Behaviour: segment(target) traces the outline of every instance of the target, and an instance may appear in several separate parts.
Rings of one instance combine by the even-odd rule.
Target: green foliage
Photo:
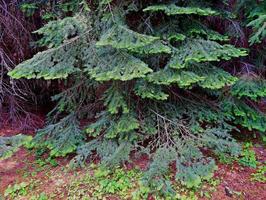
[[[137,182],[141,174],[142,173],[136,170],[126,170],[119,168],[115,168],[111,170],[101,167],[95,168],[97,167],[91,164],[90,170],[94,171],[89,171],[80,178],[76,178],[71,183],[68,189],[68,195],[69,199],[73,199],[77,198],[82,199],[88,197],[88,199],[102,199],[107,198],[113,195],[122,199],[128,199],[132,198],[132,190],[134,190],[137,185]]]
[[[24,13],[29,17],[33,15],[36,9],[38,9],[37,5],[34,3],[24,3],[20,6],[20,10]]]
[[[175,3],[155,5],[153,1],[91,1],[87,4],[79,1],[59,4],[69,16],[50,22],[36,32],[43,36],[37,44],[49,48],[22,63],[8,74],[14,78],[42,78],[47,80],[65,79],[65,89],[53,97],[57,104],[50,114],[47,125],[37,132],[31,146],[50,149],[51,156],[62,156],[77,151],[77,155],[71,163],[77,166],[83,166],[97,155],[104,166],[113,167],[130,160],[130,153],[146,153],[152,161],[143,176],[143,190],[140,195],[147,195],[149,186],[161,194],[173,196],[171,183],[167,174],[171,164],[176,163],[177,171],[175,178],[187,187],[195,188],[211,177],[216,167],[214,160],[203,154],[202,149],[208,148],[218,155],[237,157],[240,153],[240,147],[230,134],[241,126],[250,130],[266,131],[266,118],[264,113],[260,112],[251,100],[257,101],[265,96],[264,81],[256,78],[249,81],[244,80],[242,74],[238,79],[237,63],[244,63],[248,50],[236,47],[229,43],[231,38],[222,34],[222,28],[216,26],[216,22],[221,25],[233,20],[231,11],[221,2],[221,10],[216,1],[175,1]],[[251,42],[261,41],[264,36],[258,25],[262,23],[262,18],[255,13],[250,24],[257,32]],[[112,193],[116,192],[120,186],[113,183],[121,179],[113,181],[104,180],[100,183],[102,190]],[[84,120],[85,124],[81,129],[79,122]],[[243,156],[243,163],[251,161]]]
[[[26,61],[20,64],[12,71],[8,73],[11,76],[16,79],[23,78],[31,79],[34,78],[43,78],[46,80],[63,78],[64,79],[68,77],[68,75],[79,71],[79,69],[74,67],[77,61],[77,59],[73,56],[77,55],[78,50],[78,46],[73,47],[75,48],[68,47],[72,44],[68,44],[62,48],[60,47],[42,52],[36,54],[33,58]]]
[[[7,199],[15,199],[28,198],[25,196],[28,196],[35,185],[35,181],[31,180],[34,181],[30,183],[26,182],[16,183],[13,185],[9,185],[7,189],[6,189],[4,193],[4,197]],[[34,195],[30,197],[30,200],[47,200],[50,198],[43,192],[39,193],[41,194]]]
[[[87,133],[91,136],[93,136],[95,137],[101,134],[103,130],[107,129],[110,125],[112,122],[112,120],[108,114],[104,113],[100,113],[100,114],[96,116],[98,118],[96,122],[91,124],[85,129],[86,133]]]
[[[75,117],[74,115],[70,115],[63,118],[58,122],[54,124],[51,124],[42,129],[39,130],[36,136],[32,141],[30,147],[40,148],[44,148],[45,147],[51,150],[50,155],[53,156],[65,156],[66,154],[74,152],[79,145],[83,144],[84,136],[81,131],[79,127],[79,123]]]
[[[204,180],[208,180],[212,177],[214,172],[217,168],[214,161],[212,160],[204,160],[197,162],[193,163],[193,165],[189,166],[188,166],[178,163],[177,164],[179,172],[179,173],[176,174],[176,179],[181,181],[186,187],[191,188],[199,186]]]
[[[42,193],[38,194],[40,195],[32,196],[30,200],[48,200],[49,198],[43,191]]]
[[[14,136],[8,137],[0,137],[0,160],[3,159],[10,157],[13,153],[17,151],[21,146],[26,145],[32,140],[32,138],[31,136],[21,135],[23,134],[19,134]]]
[[[74,167],[83,166],[85,165],[87,160],[93,158],[93,153],[96,149],[97,155],[101,158],[101,162],[104,166],[108,167],[112,166],[116,166],[125,161],[129,160],[129,155],[133,148],[132,144],[128,142],[118,142],[114,140],[99,140],[95,139],[88,142],[81,146],[77,149],[77,154],[78,154],[71,162],[71,166]]]
[[[146,45],[143,47],[136,48],[129,50],[133,53],[148,55],[151,54],[157,54],[162,53],[169,54],[171,53],[171,49],[170,47],[165,45],[160,41],[156,41],[148,45]],[[177,39],[176,37],[175,39]]]
[[[152,84],[148,82],[142,80],[138,80],[135,86],[135,91],[136,95],[137,95],[144,99],[146,98],[150,99],[165,100],[170,96],[162,91],[162,87],[157,85]]]
[[[74,81],[72,86],[67,89],[62,91],[62,92],[51,97],[51,100],[57,103],[57,104],[48,114],[48,118],[51,121],[57,120],[59,114],[63,113],[61,112],[66,112],[70,113],[78,107],[84,106],[93,101],[94,97],[94,92],[95,82],[86,80],[86,79],[79,74],[79,75]],[[78,113],[81,114],[85,114],[83,113]]]
[[[253,20],[246,26],[252,27],[255,31],[255,33],[250,37],[249,41],[251,44],[251,45],[256,43],[260,43],[266,36],[266,15],[264,14],[257,14],[259,15],[255,17],[257,18]]]
[[[229,156],[223,153],[219,153],[218,156],[219,162],[223,163],[224,164],[228,164],[226,165],[231,164],[237,159],[231,156]]]
[[[124,114],[116,121],[117,122],[111,125],[111,126],[106,133],[105,137],[108,138],[115,138],[119,135],[117,134],[127,133],[133,131],[139,127],[139,125],[137,120],[131,113],[129,114]]]
[[[83,10],[89,11],[89,8],[87,2],[83,0],[69,0],[67,1],[61,2],[56,5],[56,8],[61,11],[59,12],[67,13],[71,12],[75,13],[79,12],[80,9],[85,9]]]
[[[112,1],[113,0],[100,0],[100,5],[110,4]]]
[[[228,60],[235,57],[246,56],[247,54],[245,50],[236,48],[231,45],[221,45],[218,43],[214,41],[205,40],[201,39],[190,39],[186,41],[181,45],[181,46],[176,49],[175,50],[172,58],[169,63],[169,67],[177,69],[185,68],[193,62],[198,62],[196,63],[211,61],[220,61],[221,59]]]
[[[185,25],[187,28],[185,33],[191,37],[192,37],[196,38],[200,36],[202,37],[202,36],[208,39],[208,40],[219,41],[228,41],[229,39],[229,37],[225,35],[223,35],[201,24],[196,21]]]
[[[6,197],[10,197],[14,199],[19,195],[25,196],[28,193],[27,188],[29,185],[28,183],[22,182],[18,184],[14,184],[13,186],[9,185],[9,186],[5,191],[4,196]]]
[[[139,59],[125,52],[121,52],[113,49],[104,49],[106,50],[99,49],[95,55],[96,57],[95,62],[89,63],[86,65],[89,76],[97,81],[103,81],[116,80],[127,81],[132,79],[137,78],[145,77],[146,74],[153,71],[148,66],[148,65]]]
[[[117,114],[120,110],[121,109],[123,113],[128,113],[129,111],[129,109],[126,102],[125,98],[125,94],[123,94],[123,90],[122,92],[118,87],[113,86],[115,87],[110,87],[105,93],[105,100],[104,105],[107,106],[108,110],[111,114]]]
[[[214,15],[218,15],[218,12],[215,11],[209,8],[190,7],[181,7],[174,5],[176,4],[171,4],[169,5],[158,5],[150,6],[144,9],[145,13],[146,11],[155,12],[162,11],[166,13],[166,14],[170,16],[171,15],[179,15],[188,14],[186,15],[193,14],[205,16]]]
[[[241,12],[242,10],[246,18],[245,20],[244,18],[244,22],[248,28],[252,28],[253,32],[253,33],[249,35],[249,41],[250,45],[252,45],[260,43],[265,39],[266,33],[266,26],[265,21],[266,23],[266,17],[265,13],[266,9],[266,5],[265,1],[258,1],[244,0],[246,1],[240,0],[242,1],[239,1],[237,6],[236,12]]]
[[[127,162],[129,160],[130,154],[133,148],[133,146],[130,142],[119,142],[121,143],[111,142],[111,144],[112,146],[112,143],[115,143],[116,147],[117,148],[113,148],[113,151],[109,151],[109,147],[102,147],[102,149],[100,149],[98,148],[97,150],[102,160],[103,165],[109,167],[114,167],[119,165],[119,164]]]
[[[251,176],[252,176],[251,179],[252,181],[263,182],[261,183],[266,183],[266,165],[261,165],[263,166],[259,166],[255,173],[252,173]]]
[[[144,47],[151,44],[159,39],[158,37],[149,36],[135,32],[123,26],[119,25],[111,28],[104,34],[96,44],[98,46],[112,46],[113,48],[120,49],[134,50],[140,48]]]
[[[213,159],[208,158],[204,158],[202,154],[198,148],[196,148],[192,145],[188,145],[183,148],[182,147],[182,152],[180,152],[180,159],[176,160],[176,164],[177,172],[175,177],[177,181],[178,180],[187,187],[190,188],[197,187],[202,184],[203,180],[208,180],[212,177],[214,172],[217,168]]]
[[[93,136],[97,136],[103,132],[105,132],[105,136],[103,137],[110,138],[116,138],[119,136],[123,137],[123,134],[131,133],[132,132],[139,127],[139,125],[138,120],[137,120],[132,112],[128,113],[124,113],[119,117],[114,118],[114,116],[111,116],[105,113],[101,113],[100,118],[100,120],[98,120],[94,123],[90,124],[86,129],[86,132],[93,135]]]
[[[156,153],[153,158],[153,162],[150,165],[149,170],[145,173],[144,180],[145,182],[146,180],[148,184],[149,182],[150,184],[151,180],[155,180],[159,178],[161,178],[166,175],[169,169],[169,164],[175,160],[177,155],[175,149],[170,148],[166,148],[162,147],[157,150]]]
[[[243,78],[236,82],[231,89],[231,94],[239,98],[246,97],[247,97],[255,101],[259,99],[259,98],[266,97],[266,82],[265,80],[257,79],[253,79]]]
[[[253,147],[252,143],[245,143],[243,147],[243,150],[241,154],[241,158],[239,159],[239,163],[245,166],[249,167],[256,168],[256,167],[258,163],[257,159],[256,158],[256,154],[254,150],[251,148]]]
[[[106,193],[115,194],[118,192],[124,192],[130,188],[131,188],[131,181],[130,177],[135,173],[132,171],[128,173],[121,169],[119,169],[113,170],[115,171],[111,173],[110,170],[105,170],[100,168],[95,171],[95,178],[98,179],[100,188],[99,189],[101,192]],[[111,174],[112,178],[110,180],[110,176]]]
[[[229,132],[232,129],[226,127],[225,123],[224,125],[225,126],[223,129],[219,127],[220,128],[211,128],[207,129],[204,131],[204,135],[202,137],[205,142],[209,148],[212,148],[216,154],[221,155],[221,154],[226,157],[226,156],[230,156],[231,158],[235,158],[239,155],[241,151],[241,147],[234,138],[233,139]]]
[[[186,36],[182,34],[178,33],[174,34],[173,34],[167,38],[169,41],[181,41],[185,40]]]
[[[251,107],[245,103],[238,100],[226,100],[222,102],[222,106],[224,111],[226,115],[232,119],[235,124],[239,124],[243,126],[244,127],[248,128],[248,130],[257,130],[263,132],[265,132],[266,128],[265,121],[266,123],[266,116],[262,113]]]
[[[80,17],[82,16],[77,16],[73,17],[67,17],[61,20],[51,21],[46,24],[46,25],[34,32],[35,33],[39,33],[37,34],[42,35],[42,37],[37,43],[37,45],[42,46],[46,46],[50,48],[55,47],[57,47],[64,43],[64,41],[68,40],[72,38],[77,37],[84,33],[87,27],[86,20],[87,19]]]
[[[220,89],[226,86],[233,85],[237,80],[238,79],[227,72],[214,66],[202,65],[194,65],[196,66],[191,66],[185,71],[177,71],[170,69],[166,69],[162,70],[149,74],[147,78],[149,82],[151,82],[160,85],[169,85],[173,83],[177,83],[178,86],[182,88],[183,87],[189,87],[193,85],[194,84],[198,84],[200,87],[210,89]],[[191,71],[186,71],[189,70]]]
[[[200,87],[208,89],[216,90],[224,88],[226,86],[230,86],[234,84],[238,79],[222,69],[219,68],[211,65],[204,65],[200,64],[192,67],[191,68],[192,71],[202,77],[205,77],[197,83]]]
[[[32,58],[18,65],[13,71],[9,72],[9,76],[16,79],[23,78],[31,79],[34,78],[38,79],[43,77],[45,80],[56,79],[64,79],[68,77],[68,75],[79,71],[80,59],[80,53],[84,45],[84,32],[87,27],[83,17],[70,17],[62,20],[50,22],[42,28],[37,31],[40,34],[44,34],[43,38],[38,41],[38,44],[42,46],[47,46],[51,48],[49,49],[38,53]]]
[[[200,76],[195,73],[191,71],[181,71],[179,72],[174,70],[168,69],[164,70],[162,70],[152,73],[147,77],[149,82],[151,82],[160,85],[169,85],[173,83],[176,83],[180,88],[189,87],[194,84],[200,82],[204,80],[204,77]]]

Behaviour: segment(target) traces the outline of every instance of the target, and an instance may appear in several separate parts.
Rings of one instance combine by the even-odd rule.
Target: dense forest
[[[21,134],[5,137],[0,135],[0,158],[8,158],[22,145],[40,154],[48,154],[48,158],[67,157],[71,168],[86,168],[97,159],[102,167],[112,170],[131,162],[132,157],[146,156],[150,163],[140,177],[141,183],[152,190],[159,191],[158,197],[174,199],[173,181],[168,178],[169,172],[174,167],[174,180],[187,188],[195,188],[212,178],[217,168],[217,160],[235,160],[242,156],[245,149],[240,138],[244,135],[255,135],[259,142],[266,141],[266,17],[266,2],[262,0],[123,0],[0,0],[0,128],[8,127],[24,133],[35,131],[34,135]]]

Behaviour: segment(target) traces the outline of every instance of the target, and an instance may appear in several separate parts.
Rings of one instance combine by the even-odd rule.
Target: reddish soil
[[[212,192],[212,200],[230,200],[234,199],[241,200],[262,200],[266,199],[266,184],[252,181],[250,180],[251,174],[255,172],[255,169],[240,166],[236,163],[232,165],[227,165],[219,164],[219,169],[215,172],[215,177],[221,180],[220,184],[216,187],[216,191]],[[24,172],[33,172],[35,160],[34,154],[23,148],[19,149],[12,157],[4,160],[0,160],[0,194],[3,194],[6,188],[10,185],[24,181],[28,178],[23,177]],[[62,186],[69,182],[69,175],[73,172],[66,172],[62,177],[62,172],[58,177],[56,171],[68,163],[68,159],[59,160],[59,166],[55,167],[50,170],[51,175],[49,176],[43,172],[38,172],[34,177],[34,179],[43,181],[42,190],[49,194],[50,191],[54,192],[54,188],[57,186]],[[133,163],[126,166],[128,168],[132,168],[133,166],[137,166],[141,169],[146,169],[148,164],[148,158],[144,155],[139,157],[132,157]],[[254,147],[259,162],[266,162],[266,150],[262,147]],[[0,130],[0,136],[9,136],[19,133],[15,130],[4,129],[6,131]],[[199,198],[205,200],[206,198]]]
[[[16,152],[11,157],[4,160],[0,160],[0,200],[1,200],[1,195],[3,195],[6,188],[10,185],[14,185],[16,183],[37,181],[38,185],[38,191],[44,192],[47,194],[53,193],[57,196],[57,192],[56,188],[63,188],[63,186],[68,184],[70,180],[69,177],[73,176],[73,171],[63,172],[60,167],[66,166],[69,162],[69,158],[63,158],[57,159],[58,167],[52,167],[37,171],[35,170],[42,168],[36,163],[36,159],[34,153],[24,148],[21,148]],[[12,136],[22,132],[18,130],[4,129],[0,129],[0,136]],[[65,199],[63,195],[66,195],[66,191],[61,190],[60,195],[58,194],[59,199]],[[27,135],[34,135],[34,132],[28,132]],[[30,175],[32,173],[37,173],[34,176]],[[28,176],[24,177],[25,174],[28,174]],[[27,198],[24,200],[28,200]]]
[[[250,180],[251,178],[251,174],[257,170],[251,168],[239,166],[239,165],[235,163],[232,165],[227,165],[219,164],[218,169],[215,174],[215,177],[221,179],[221,183],[218,186],[216,191],[212,195],[212,200],[230,200],[234,199],[241,200],[266,200],[266,183],[255,182]],[[256,154],[257,160],[262,163],[266,161],[266,150],[262,147],[254,147]],[[231,196],[230,193],[234,193]]]
[[[212,194],[212,200],[230,200],[234,199],[241,200],[262,200],[266,199],[266,184],[264,183],[254,182],[250,180],[251,174],[251,173],[255,172],[255,170],[247,168],[242,168],[236,165],[230,166],[224,165],[220,165],[219,168],[216,173],[216,177],[218,177],[222,179],[220,184],[217,188],[217,190],[213,193]]]
[[[22,161],[27,160],[32,160],[33,162],[34,158],[33,157],[29,155],[25,149],[20,149],[15,155],[8,159],[0,161],[0,193],[4,193],[5,187],[6,189],[8,185],[12,185],[13,184],[17,181],[17,182],[21,182],[22,180],[22,178],[18,171],[22,170],[25,166],[25,163]]]
[[[0,160],[0,194],[2,194],[7,186],[14,183],[16,181],[20,181],[21,178],[19,174],[18,175],[18,171],[25,167],[25,163],[23,161],[27,159],[28,160],[27,156],[28,157],[30,157],[30,156],[25,149],[21,149],[13,155],[12,158],[7,159],[3,160]],[[18,134],[20,132],[17,130],[5,129],[1,129],[3,130],[0,130],[0,136],[10,136]],[[35,159],[31,156],[30,160],[31,160]]]
[[[27,133],[22,132],[20,129],[12,129],[5,127],[7,128],[3,127],[5,128],[0,129],[0,136],[10,137],[11,136],[19,134],[19,133],[23,133],[29,135],[34,135],[34,131],[27,131]]]

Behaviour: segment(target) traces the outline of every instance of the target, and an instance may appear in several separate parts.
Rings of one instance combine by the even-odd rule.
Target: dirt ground
[[[3,197],[4,192],[8,186],[25,181],[29,181],[38,183],[42,182],[39,185],[38,190],[49,194],[51,191],[54,195],[54,199],[65,199],[65,194],[62,194],[62,190],[56,192],[56,188],[62,188],[62,186],[67,185],[74,172],[63,172],[62,167],[66,166],[69,161],[67,158],[61,159],[58,160],[58,166],[40,170],[36,172],[36,162],[34,153],[21,147],[12,157],[4,160],[0,160],[0,193]],[[210,198],[200,198],[198,199],[228,200],[236,199],[251,200],[262,200],[266,199],[266,183],[251,181],[251,174],[257,170],[247,167],[243,167],[236,163],[228,165],[220,163],[214,177],[220,180],[220,182],[212,193]],[[266,149],[261,146],[253,146],[256,153],[257,160],[261,162],[261,163],[266,162]],[[0,130],[0,136],[8,136],[17,134],[16,130],[6,130]],[[135,160],[136,164],[140,166],[140,168],[145,168],[147,161],[144,157],[143,160]],[[28,174],[34,174],[33,176],[25,176]]]

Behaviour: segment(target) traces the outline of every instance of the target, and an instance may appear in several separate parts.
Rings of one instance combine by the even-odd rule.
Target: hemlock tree
[[[248,129],[266,132],[266,117],[252,106],[247,99],[256,100],[266,96],[265,80],[252,81],[249,77],[239,79],[230,69],[226,71],[223,67],[224,61],[232,61],[236,58],[247,56],[248,51],[229,44],[229,37],[214,30],[216,20],[225,21],[233,17],[226,7],[226,1],[218,3],[206,0],[172,1],[121,1],[103,0],[85,4],[75,0],[73,4],[82,6],[74,15],[51,21],[36,32],[43,36],[37,44],[48,48],[21,64],[8,74],[13,78],[42,79],[50,80],[65,79],[66,89],[51,98],[58,103],[48,115],[47,126],[38,131],[32,142],[33,147],[51,149],[51,156],[62,156],[76,151],[77,155],[73,161],[74,165],[82,165],[94,155],[95,150],[104,165],[113,166],[129,160],[130,153],[135,150],[136,154],[147,153],[152,161],[142,180],[148,184],[169,185],[164,178],[170,163],[175,162],[177,168],[176,179],[189,187],[197,186],[204,180],[209,179],[216,168],[214,160],[202,154],[202,149],[208,148],[217,154],[236,156],[240,153],[240,146],[229,133],[238,130],[239,125]],[[90,122],[84,127],[79,124],[83,118]],[[251,43],[259,41],[251,38]],[[262,33],[257,37],[261,38]]]

